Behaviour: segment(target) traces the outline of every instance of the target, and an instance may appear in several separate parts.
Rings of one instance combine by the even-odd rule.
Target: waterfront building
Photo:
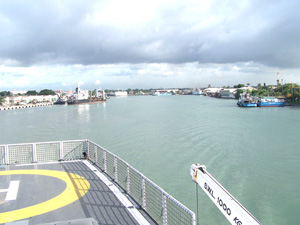
[[[219,95],[219,93],[222,88],[207,88],[203,90],[204,95],[215,97]]]
[[[4,105],[13,105],[23,103],[27,104],[33,102],[53,102],[57,101],[58,98],[57,95],[37,95],[33,96],[7,96],[4,101]]]
[[[228,88],[226,89],[221,89],[219,92],[221,98],[234,99],[235,99],[236,94],[237,90],[236,88]]]
[[[247,87],[243,87],[239,88],[239,90],[243,90],[243,92],[246,92],[248,89],[251,93],[253,90],[257,90],[257,89],[251,86],[245,86]]]

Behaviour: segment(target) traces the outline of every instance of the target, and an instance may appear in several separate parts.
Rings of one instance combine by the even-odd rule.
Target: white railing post
[[[95,160],[95,162],[94,162],[97,166],[98,161],[98,157],[97,146],[94,146],[94,152],[95,156],[94,154]]]
[[[103,165],[104,169],[103,167],[105,173],[107,173],[107,166],[106,155],[106,151],[103,151]]]
[[[61,140],[59,143],[59,159],[60,161],[63,160],[63,143]]]
[[[195,225],[196,225],[196,217],[194,213],[192,214],[191,215],[192,219],[192,223],[190,224]]]
[[[127,193],[130,194],[130,168],[128,164],[127,167]]]
[[[87,141],[86,139],[86,150],[88,160],[90,157],[89,142],[88,139]],[[80,157],[80,156],[79,155],[79,157]]]
[[[32,146],[32,161],[33,163],[37,162],[37,158],[36,147],[36,143],[33,143]]]
[[[146,192],[145,181],[145,177],[142,177],[142,207],[145,211],[146,209]]]
[[[117,162],[117,158],[118,157],[114,156],[114,178],[115,182],[118,182],[118,171]]]
[[[162,214],[163,224],[166,225],[168,224],[167,217],[167,197],[163,192],[162,194]]]
[[[8,165],[9,163],[9,156],[8,145],[5,145],[4,148],[4,152],[5,164]]]

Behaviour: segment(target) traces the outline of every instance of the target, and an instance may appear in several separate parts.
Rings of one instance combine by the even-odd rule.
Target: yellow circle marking
[[[9,171],[1,171],[0,176],[5,175],[39,175],[48,176],[60,179],[66,182],[66,189],[62,193],[55,197],[49,200],[35,205],[20,209],[6,212],[0,214],[0,224],[19,220],[39,215],[45,213],[49,212],[67,205],[75,201],[85,195],[88,191],[90,187],[89,182],[85,178],[73,173],[68,173],[60,171],[42,170],[13,170]]]

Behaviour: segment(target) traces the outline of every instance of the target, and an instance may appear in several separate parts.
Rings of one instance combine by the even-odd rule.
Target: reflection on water
[[[78,117],[79,115],[81,119],[84,119],[84,122],[90,122],[90,111],[89,113],[90,108],[90,104],[85,104],[81,105],[78,105],[77,109],[78,115]]]
[[[90,104],[84,104],[80,105],[81,104],[77,105],[77,110],[79,115],[85,113],[85,111],[89,111],[90,107]],[[87,114],[89,114],[88,112]]]

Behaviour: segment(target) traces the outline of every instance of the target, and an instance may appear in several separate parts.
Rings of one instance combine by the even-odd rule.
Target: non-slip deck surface
[[[11,166],[2,166],[0,169],[0,224],[13,225],[28,225],[56,223],[64,221],[74,221],[86,218],[93,218],[100,224],[139,224],[137,220],[130,214],[126,206],[122,204],[108,186],[97,177],[96,174],[81,161],[68,162]],[[143,212],[142,213],[151,225],[156,223]],[[14,220],[9,218],[14,216]]]

